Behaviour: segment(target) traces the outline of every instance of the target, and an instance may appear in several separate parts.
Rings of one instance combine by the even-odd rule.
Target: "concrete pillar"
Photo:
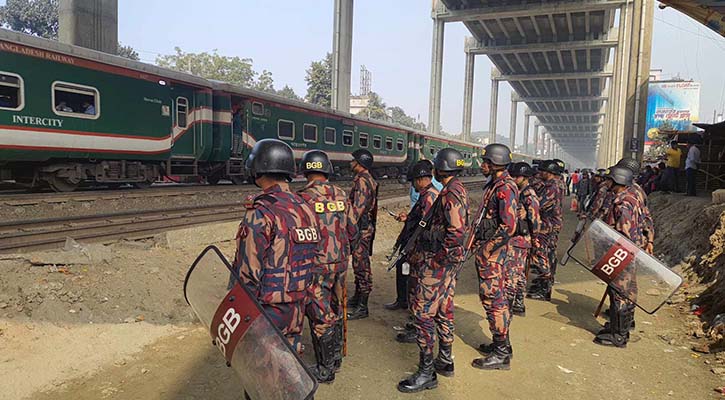
[[[613,134],[609,137],[607,164],[611,165],[615,163],[617,159],[621,158],[623,151],[625,116],[628,111],[626,106],[627,86],[629,72],[630,62],[628,62],[632,56],[632,31],[633,10],[636,8],[634,2],[628,2],[628,4],[620,8],[619,44],[615,75],[615,99],[616,117]]]
[[[499,81],[495,79],[492,79],[490,111],[489,128],[490,139],[490,143],[495,143],[496,141],[497,115],[498,107],[498,97]],[[494,70],[492,70],[492,77],[494,74]]]
[[[351,78],[352,50],[353,18],[354,0],[335,0],[333,42],[332,91],[332,108],[344,112],[349,112],[350,104]]]
[[[526,154],[530,154],[529,151],[529,131],[531,114],[527,107],[525,113],[525,120],[523,137],[524,143],[524,153]]]
[[[540,125],[538,121],[534,123],[534,135],[533,152],[533,156],[536,157],[538,156],[539,148],[539,129]]]
[[[462,136],[462,140],[466,141],[470,141],[471,137],[472,117],[473,98],[474,78],[475,54],[467,52],[466,55],[464,90]]]
[[[517,114],[518,102],[514,100],[514,94],[512,91],[511,107],[510,130],[510,148],[513,152],[515,147],[516,129],[517,119]]]
[[[648,84],[651,56],[652,36],[654,5],[654,0],[635,0],[631,23],[632,27],[631,34],[631,51],[629,61],[629,73],[627,77],[626,106],[626,112],[624,118],[624,127],[622,141],[622,151],[619,156],[626,156],[640,159],[643,151],[643,143],[645,135],[645,130]],[[638,148],[633,151],[629,148],[633,138],[639,141]]]
[[[118,48],[118,0],[60,0],[58,12],[58,21],[59,25],[58,38],[60,42],[96,50],[111,54],[117,54]]]
[[[442,78],[443,61],[444,39],[444,32],[445,24],[443,20],[434,18],[431,64],[431,74],[430,85],[429,124],[428,128],[429,132],[436,134],[440,133],[440,116],[441,100]]]

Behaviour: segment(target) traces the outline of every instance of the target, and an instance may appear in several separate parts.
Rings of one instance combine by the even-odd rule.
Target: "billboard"
[[[699,111],[700,83],[689,81],[655,81],[648,84],[647,118],[646,127],[648,145],[660,130],[667,131],[697,131],[691,124],[699,121]]]

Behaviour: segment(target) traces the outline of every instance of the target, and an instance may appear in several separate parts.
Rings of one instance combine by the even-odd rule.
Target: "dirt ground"
[[[183,299],[182,288],[185,270],[206,244],[215,243],[227,254],[232,253],[235,223],[171,233],[153,241],[91,246],[68,244],[67,251],[0,257],[0,399],[49,399],[62,400],[113,399],[241,399],[241,388],[232,370],[226,367],[204,328],[198,324]],[[371,318],[349,323],[349,354],[334,384],[320,386],[316,399],[478,399],[484,397],[506,399],[706,399],[723,397],[713,389],[725,386],[725,355],[693,353],[685,292],[653,316],[637,311],[637,328],[627,349],[605,348],[592,343],[593,334],[603,322],[591,316],[605,287],[593,275],[572,263],[559,269],[552,302],[527,301],[527,317],[513,319],[511,338],[515,354],[511,371],[485,372],[472,368],[469,362],[480,354],[474,348],[491,338],[477,294],[477,282],[472,263],[465,265],[456,290],[456,341],[454,345],[456,377],[439,377],[439,388],[414,395],[400,394],[395,383],[416,369],[418,346],[395,343],[393,327],[401,325],[406,313],[385,311],[381,306],[393,298],[395,274],[385,272],[385,259],[400,226],[382,213],[373,262],[375,287],[371,299]],[[567,212],[559,252],[564,252],[576,220]],[[303,357],[311,361],[313,356],[309,350]]]

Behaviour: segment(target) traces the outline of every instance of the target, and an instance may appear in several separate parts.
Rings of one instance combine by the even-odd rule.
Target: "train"
[[[465,157],[464,175],[476,175],[479,170],[483,145],[431,134],[388,122],[370,119],[267,93],[204,78],[76,46],[0,29],[0,131],[0,181],[11,181],[29,188],[49,187],[59,192],[72,191],[82,185],[117,187],[128,184],[142,189],[165,177],[216,184],[223,179],[242,185],[250,179],[244,163],[254,144],[263,138],[277,138],[289,143],[298,159],[309,149],[323,149],[330,157],[337,177],[350,177],[351,152],[361,148],[368,148],[376,158],[373,173],[376,177],[401,178],[408,167],[420,159],[432,159],[437,151],[446,147],[457,148]],[[518,153],[515,158],[530,161],[530,157]]]

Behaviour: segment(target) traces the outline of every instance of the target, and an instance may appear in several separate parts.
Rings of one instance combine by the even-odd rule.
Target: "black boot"
[[[446,377],[454,377],[454,365],[452,355],[452,343],[446,344],[439,342],[439,352],[437,357],[434,361],[434,366],[436,373]]]
[[[352,309],[357,308],[358,304],[359,306],[360,296],[359,292],[356,288],[355,292],[352,297],[349,298],[347,302],[347,307],[348,309]]]
[[[417,334],[415,330],[406,330],[402,332],[401,332],[396,335],[396,341],[400,342],[401,343],[417,343]]]
[[[360,319],[367,318],[369,314],[368,311],[368,300],[369,296],[366,294],[361,294],[359,298],[359,302],[357,307],[355,309],[348,313],[348,320],[356,320]]]
[[[626,309],[619,309],[611,305],[609,314],[610,318],[610,323],[595,336],[594,343],[606,346],[612,346],[622,348],[626,347],[629,337],[629,330],[632,324],[633,313]]]
[[[335,335],[335,348],[334,367],[336,373],[340,371],[343,358],[344,330],[343,321],[341,320],[336,323],[334,327]]]
[[[428,389],[436,388],[438,384],[437,377],[434,367],[432,354],[426,354],[421,351],[418,371],[406,379],[399,382],[397,387],[400,392],[407,393],[413,393]]]
[[[524,300],[524,293],[520,288],[516,293],[511,306],[511,313],[514,315],[524,317],[526,312]]]
[[[480,344],[477,349],[481,352],[485,354],[491,354],[494,350],[494,343],[491,343],[487,344]],[[513,359],[513,353],[509,338],[508,339],[508,335],[505,340],[506,345],[508,350],[510,359]]]
[[[336,332],[334,328],[330,328],[322,336],[318,337],[313,330],[312,335],[312,342],[315,354],[317,365],[311,368],[311,371],[319,383],[332,383],[335,378],[335,366]]]
[[[396,301],[392,302],[393,303],[384,304],[384,308],[387,310],[407,309],[408,276],[402,274],[402,262],[399,262],[396,266]]]
[[[511,352],[505,339],[499,340],[494,339],[492,351],[487,357],[483,358],[473,359],[472,366],[479,369],[490,370],[510,370],[510,364]]]
[[[552,288],[550,280],[541,280],[538,285],[532,286],[532,289],[535,288],[535,290],[530,290],[526,297],[536,300],[546,301],[550,301],[551,297],[551,292]]]
[[[403,302],[399,300],[393,301],[395,302],[384,304],[383,308],[384,307],[386,310],[390,310],[392,311],[402,309],[407,309],[408,307],[407,302]]]

